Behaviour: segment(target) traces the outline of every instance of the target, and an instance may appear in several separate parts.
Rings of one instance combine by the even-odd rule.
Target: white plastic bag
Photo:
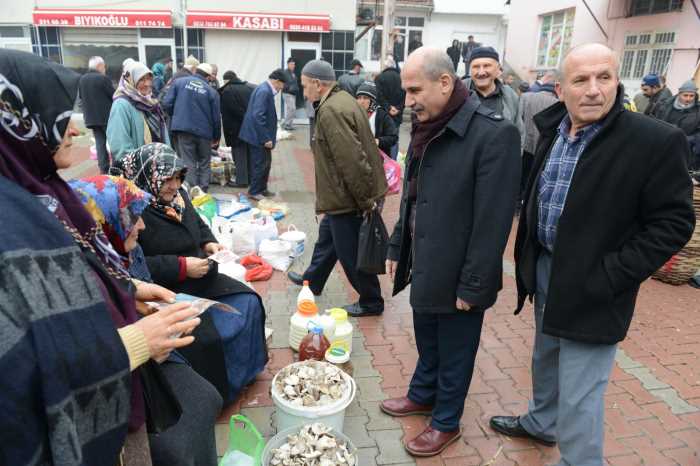
[[[256,249],[259,249],[263,240],[276,240],[278,237],[278,230],[276,222],[271,215],[255,220],[250,224],[254,225]]]
[[[259,256],[268,263],[275,269],[283,272],[287,270],[292,262],[291,253],[291,246],[288,242],[281,240],[270,240],[266,239],[261,242],[259,249]]]
[[[257,226],[251,223],[235,222],[229,223],[231,231],[231,250],[237,255],[242,257],[251,254],[256,253],[257,249],[256,244],[256,236]]]

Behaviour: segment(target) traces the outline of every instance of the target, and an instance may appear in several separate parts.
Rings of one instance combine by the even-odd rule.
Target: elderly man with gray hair
[[[433,417],[425,430],[405,443],[405,448],[414,456],[432,456],[438,454],[461,436],[460,422],[475,363],[485,311],[493,305],[502,286],[502,257],[511,228],[520,173],[520,136],[515,126],[481,102],[457,77],[450,57],[442,50],[424,47],[416,50],[408,57],[401,74],[402,85],[406,92],[406,105],[412,108],[414,115],[399,217],[390,240],[387,268],[394,281],[394,295],[411,284],[410,296],[416,342],[419,358],[406,396],[385,400],[380,408],[391,416],[426,415]]]
[[[106,66],[102,57],[94,56],[89,59],[89,71],[80,78],[79,85],[80,104],[83,111],[84,122],[86,127],[92,130],[95,142],[99,170],[101,174],[108,174],[110,165],[110,156],[106,147],[107,140],[106,131],[115,89],[110,78],[106,76]]]
[[[316,186],[316,214],[325,214],[319,226],[319,236],[315,245],[311,263],[303,275],[292,272],[288,274],[291,281],[301,286],[306,280],[314,294],[320,294],[336,263],[340,262],[350,282],[359,295],[359,302],[344,306],[350,316],[380,315],[385,309],[378,277],[374,275],[357,270],[358,237],[364,214],[376,208],[388,190],[381,157],[366,114],[353,97],[336,84],[334,70],[328,62],[321,60],[312,60],[305,65],[301,74],[301,81],[306,99],[313,103],[316,110],[315,134],[312,143],[314,158]]]

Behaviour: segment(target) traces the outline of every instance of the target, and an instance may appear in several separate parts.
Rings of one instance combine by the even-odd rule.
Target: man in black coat
[[[102,57],[94,56],[89,59],[89,71],[79,80],[79,90],[85,125],[92,130],[95,141],[99,170],[101,174],[108,174],[110,166],[110,157],[106,145],[106,130],[112,103],[112,98],[115,91],[112,81],[106,75],[106,66]]]
[[[234,71],[227,71],[223,76],[225,83],[219,90],[221,97],[221,109],[225,142],[231,148],[235,166],[236,182],[234,187],[247,187],[249,183],[248,169],[249,165],[249,149],[247,144],[238,137],[248,105],[250,98],[255,86],[238,78]]]
[[[390,240],[387,268],[394,281],[394,295],[411,283],[410,299],[419,358],[407,396],[386,400],[380,405],[383,411],[394,416],[424,414],[433,416],[430,425],[415,438],[406,443],[405,448],[415,456],[436,456],[461,435],[460,422],[477,352],[485,310],[493,305],[502,286],[502,257],[511,228],[520,173],[520,136],[514,125],[481,104],[456,76],[451,59],[443,50],[423,47],[409,56],[402,73],[402,81],[407,94],[406,101],[416,115],[406,166],[399,219]]]
[[[403,118],[403,112],[405,104],[405,92],[402,88],[401,75],[393,57],[387,57],[385,69],[375,78],[375,83],[377,87],[377,100],[380,106],[386,110],[392,118],[398,131]],[[398,153],[398,139],[389,155],[395,160]]]
[[[624,92],[618,77],[619,64],[613,51],[601,44],[585,44],[572,49],[562,64],[562,80],[556,86],[560,101],[534,117],[540,133],[517,234],[515,255],[519,313],[527,297],[535,300],[536,331],[532,364],[533,396],[526,416],[497,416],[491,419],[492,428],[507,435],[530,438],[546,445],[558,443],[561,459],[557,465],[603,466],[604,395],[619,341],[624,339],[630,325],[640,284],[688,242],[695,224],[691,199],[692,187],[686,164],[689,147],[681,130],[623,108]]]

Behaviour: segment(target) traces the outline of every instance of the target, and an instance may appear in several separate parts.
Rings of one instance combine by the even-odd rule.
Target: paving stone
[[[379,406],[379,402],[365,401],[360,401],[360,405],[366,412],[370,420],[366,427],[368,431],[379,430],[386,430],[397,429],[401,425],[392,417],[387,415],[380,410]]]
[[[345,413],[346,417],[356,417],[367,416],[366,410],[360,406],[360,405],[358,400],[356,396],[355,398],[346,409]]]
[[[361,448],[376,447],[377,445],[373,438],[370,437],[365,427],[369,420],[369,416],[361,416],[347,417],[346,415],[344,423],[343,433],[349,437],[357,448]]]
[[[220,457],[224,455],[227,449],[228,445],[229,426],[227,422],[227,424],[217,424],[215,427],[215,433],[217,449],[217,456]]]
[[[241,410],[241,414],[247,417],[256,427],[261,434],[266,437],[274,436],[275,432],[273,425],[273,420],[272,416],[275,411],[275,406],[267,406],[265,407],[258,407],[244,408]]]
[[[651,372],[648,368],[644,367],[639,367],[637,368],[631,368],[624,371],[634,376],[641,381],[644,388],[650,390],[666,388],[669,388],[669,385],[657,379]]]
[[[651,393],[665,402],[669,405],[673,414],[686,414],[700,411],[700,409],[686,402],[686,401],[679,397],[677,391],[671,388],[666,389],[652,390]]]
[[[414,460],[406,451],[402,443],[403,430],[399,429],[393,430],[383,430],[370,432],[370,436],[376,441],[379,449],[379,455],[377,458],[377,465],[401,464],[402,463],[415,464]]]
[[[358,396],[360,401],[383,401],[386,397],[382,394],[381,381],[381,377],[366,377],[356,379],[356,383],[358,388]]]
[[[357,379],[365,377],[376,377],[381,375],[372,365],[372,357],[368,355],[357,355],[354,351],[351,356],[351,361],[353,365],[354,371],[354,377]]]
[[[359,448],[358,451],[358,466],[377,466],[376,457],[378,456],[379,452],[378,448]]]

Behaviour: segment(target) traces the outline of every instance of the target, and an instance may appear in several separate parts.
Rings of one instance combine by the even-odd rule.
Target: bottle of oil
[[[323,361],[325,357],[326,352],[330,346],[328,339],[323,334],[323,328],[319,326],[314,326],[311,330],[302,340],[299,349],[299,360],[302,361],[311,359],[318,361]]]

